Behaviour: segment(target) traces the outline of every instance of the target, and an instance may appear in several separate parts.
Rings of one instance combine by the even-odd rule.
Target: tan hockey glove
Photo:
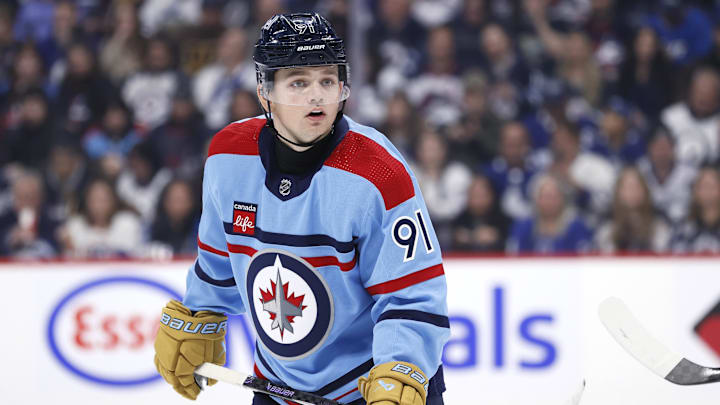
[[[196,399],[200,391],[200,387],[196,383],[194,377],[194,370],[204,362],[210,362],[220,365],[224,365],[226,360],[224,342],[227,326],[227,316],[209,311],[200,311],[192,315],[191,311],[176,300],[171,300],[162,311],[161,322],[154,344],[155,352],[154,362],[158,371],[167,382],[181,395],[192,400]],[[216,380],[209,380],[208,385],[215,384]]]
[[[377,365],[371,369],[368,378],[360,377],[358,381],[359,391],[369,405],[425,405],[426,401],[428,380],[423,372],[413,363],[394,361]]]

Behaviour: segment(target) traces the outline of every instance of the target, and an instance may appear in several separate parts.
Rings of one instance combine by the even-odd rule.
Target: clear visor
[[[262,96],[269,101],[280,104],[300,106],[317,105],[328,105],[337,104],[347,99],[350,94],[350,88],[345,81],[339,80],[338,65],[327,65],[323,66],[316,66],[278,69],[274,70],[265,70],[262,75],[260,83]]]

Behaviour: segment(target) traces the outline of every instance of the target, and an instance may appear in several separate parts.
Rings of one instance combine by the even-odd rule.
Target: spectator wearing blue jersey
[[[648,23],[657,33],[669,57],[675,64],[687,66],[705,57],[710,51],[712,47],[712,25],[707,15],[700,9],[687,5],[681,0],[661,0],[659,11],[649,17]]]
[[[531,212],[531,204],[528,187],[533,176],[539,171],[531,158],[531,147],[527,129],[521,122],[513,121],[502,125],[498,155],[488,163],[482,166],[482,171],[490,180],[497,195],[498,202],[504,214],[516,219],[528,216]]]
[[[38,42],[38,48],[50,73],[49,78],[53,84],[58,85],[62,80],[68,64],[67,57],[70,46],[79,41],[87,41],[89,44],[90,38],[83,34],[78,24],[77,8],[75,2],[70,0],[62,0],[56,2],[54,9],[52,27],[52,35],[46,39]]]
[[[106,169],[105,173],[114,178],[118,173],[110,168],[122,167],[126,157],[133,147],[143,139],[142,135],[133,125],[132,113],[120,98],[109,101],[98,126],[90,127],[83,136],[83,147],[89,158],[100,163]],[[107,160],[116,160],[117,162],[107,162]]]
[[[23,2],[17,14],[13,31],[16,39],[20,41],[27,41],[40,42],[50,37],[53,25],[52,22],[54,11],[54,0],[28,0]]]
[[[569,253],[583,253],[589,251],[593,233],[577,215],[572,204],[571,190],[556,176],[549,174],[543,174],[536,177],[531,187],[531,192],[534,208],[534,213],[530,218],[516,220],[512,226],[507,244],[507,252],[513,254],[524,254],[533,253],[546,254]]]
[[[634,164],[639,158],[645,154],[645,142],[641,132],[635,128],[631,119],[632,110],[630,106],[618,97],[612,97],[602,108],[599,119],[599,127],[590,149],[595,152],[606,157],[618,170],[625,166]]]

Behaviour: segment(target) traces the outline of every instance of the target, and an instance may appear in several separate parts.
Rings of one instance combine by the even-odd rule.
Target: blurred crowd
[[[588,253],[720,253],[720,1],[508,0],[5,0],[0,3],[0,257],[53,258],[164,257],[195,254],[204,158],[212,135],[231,121],[261,114],[256,98],[252,46],[262,24],[275,13],[313,10],[325,15],[346,40],[357,77],[346,110],[355,120],[381,129],[409,161],[421,187],[443,251],[561,254]]]

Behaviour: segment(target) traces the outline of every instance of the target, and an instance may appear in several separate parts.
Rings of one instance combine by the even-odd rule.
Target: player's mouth
[[[323,109],[316,108],[306,115],[306,119],[307,118],[314,122],[319,122],[325,119],[326,115]]]

